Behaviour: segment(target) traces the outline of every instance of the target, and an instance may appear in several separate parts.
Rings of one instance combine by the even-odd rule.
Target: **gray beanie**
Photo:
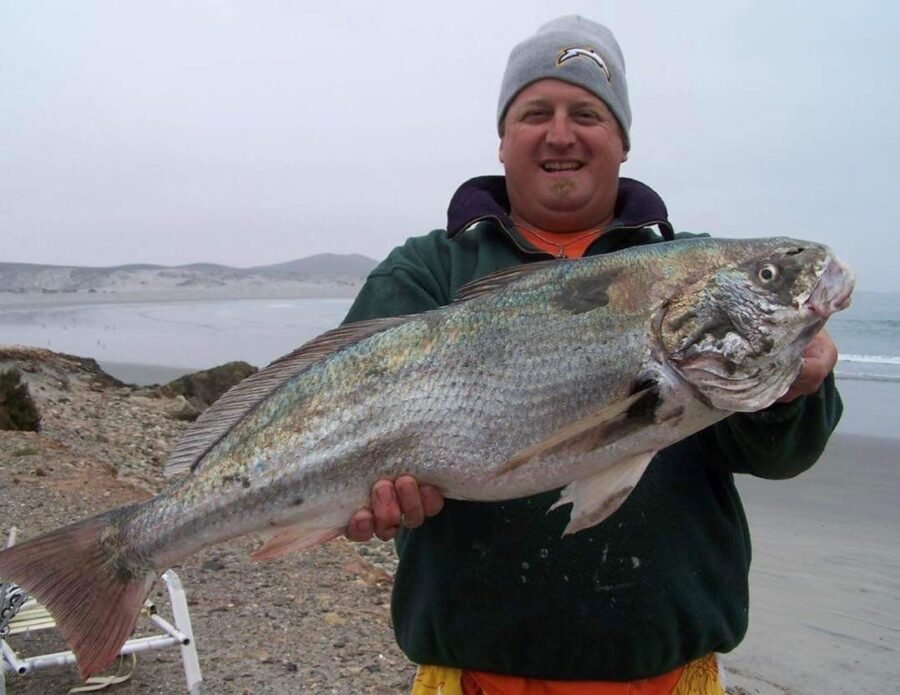
[[[624,58],[615,37],[607,27],[576,15],[555,19],[541,26],[535,34],[515,46],[512,50],[502,82],[497,113],[498,129],[502,129],[502,125],[507,109],[518,93],[533,82],[546,78],[558,79],[581,87],[593,93],[605,103],[617,119],[621,127],[626,149],[631,148],[629,135],[631,116],[625,74]]]

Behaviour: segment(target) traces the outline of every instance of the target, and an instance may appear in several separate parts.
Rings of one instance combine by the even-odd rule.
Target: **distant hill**
[[[358,254],[320,254],[273,265],[242,268],[206,263],[198,263],[176,266],[137,264],[102,267],[65,266],[22,263],[0,263],[0,292],[22,294],[43,293],[129,293],[173,290],[182,293],[192,290],[241,289],[259,291],[266,286],[277,285],[282,288],[290,286],[358,286],[378,262],[372,259]]]
[[[267,275],[297,274],[307,276],[318,276],[322,275],[333,276],[340,275],[365,277],[375,266],[377,262],[367,256],[356,254],[341,255],[337,254],[323,253],[283,263],[256,267],[247,269]]]

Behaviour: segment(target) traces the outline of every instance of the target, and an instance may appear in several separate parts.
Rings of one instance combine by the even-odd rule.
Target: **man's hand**
[[[395,536],[401,524],[408,528],[414,528],[422,524],[426,518],[436,515],[443,508],[444,498],[438,489],[429,485],[420,486],[412,476],[401,476],[395,481],[382,479],[372,485],[370,500],[370,508],[359,509],[351,519],[344,536],[353,541],[368,541],[374,535],[383,540],[390,540]]]
[[[799,374],[786,393],[775,402],[782,403],[788,403],[803,395],[815,393],[828,374],[833,370],[838,358],[837,347],[824,329],[810,340],[803,354],[803,365]]]

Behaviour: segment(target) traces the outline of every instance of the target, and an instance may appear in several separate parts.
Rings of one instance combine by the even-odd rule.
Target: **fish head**
[[[709,405],[722,410],[752,412],[768,406],[787,391],[801,370],[804,349],[833,313],[848,307],[855,280],[852,272],[828,247],[815,243],[782,238],[753,240],[735,240],[724,244],[705,259],[706,273],[695,273],[692,285],[664,306],[659,326],[663,356]]]

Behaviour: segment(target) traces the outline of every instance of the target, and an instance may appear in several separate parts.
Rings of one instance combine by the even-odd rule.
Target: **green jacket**
[[[841,413],[841,403],[831,376],[817,394],[752,414],[736,414],[658,453],[629,499],[609,521],[561,539],[569,507],[546,513],[559,491],[496,504],[447,500],[443,511],[419,528],[398,534],[399,563],[391,602],[397,642],[411,661],[556,680],[626,680],[656,676],[712,651],[728,652],[742,640],[748,621],[748,575],[751,553],[747,523],[732,475],[741,471],[768,478],[790,478],[811,466],[820,455]],[[417,312],[448,304],[463,284],[504,267],[548,258],[521,239],[510,221],[503,177],[484,177],[465,183],[451,201],[448,228],[406,241],[372,272],[346,318],[351,321]],[[651,189],[635,181],[622,179],[614,224],[587,251],[591,255],[674,238],[663,202]]]

